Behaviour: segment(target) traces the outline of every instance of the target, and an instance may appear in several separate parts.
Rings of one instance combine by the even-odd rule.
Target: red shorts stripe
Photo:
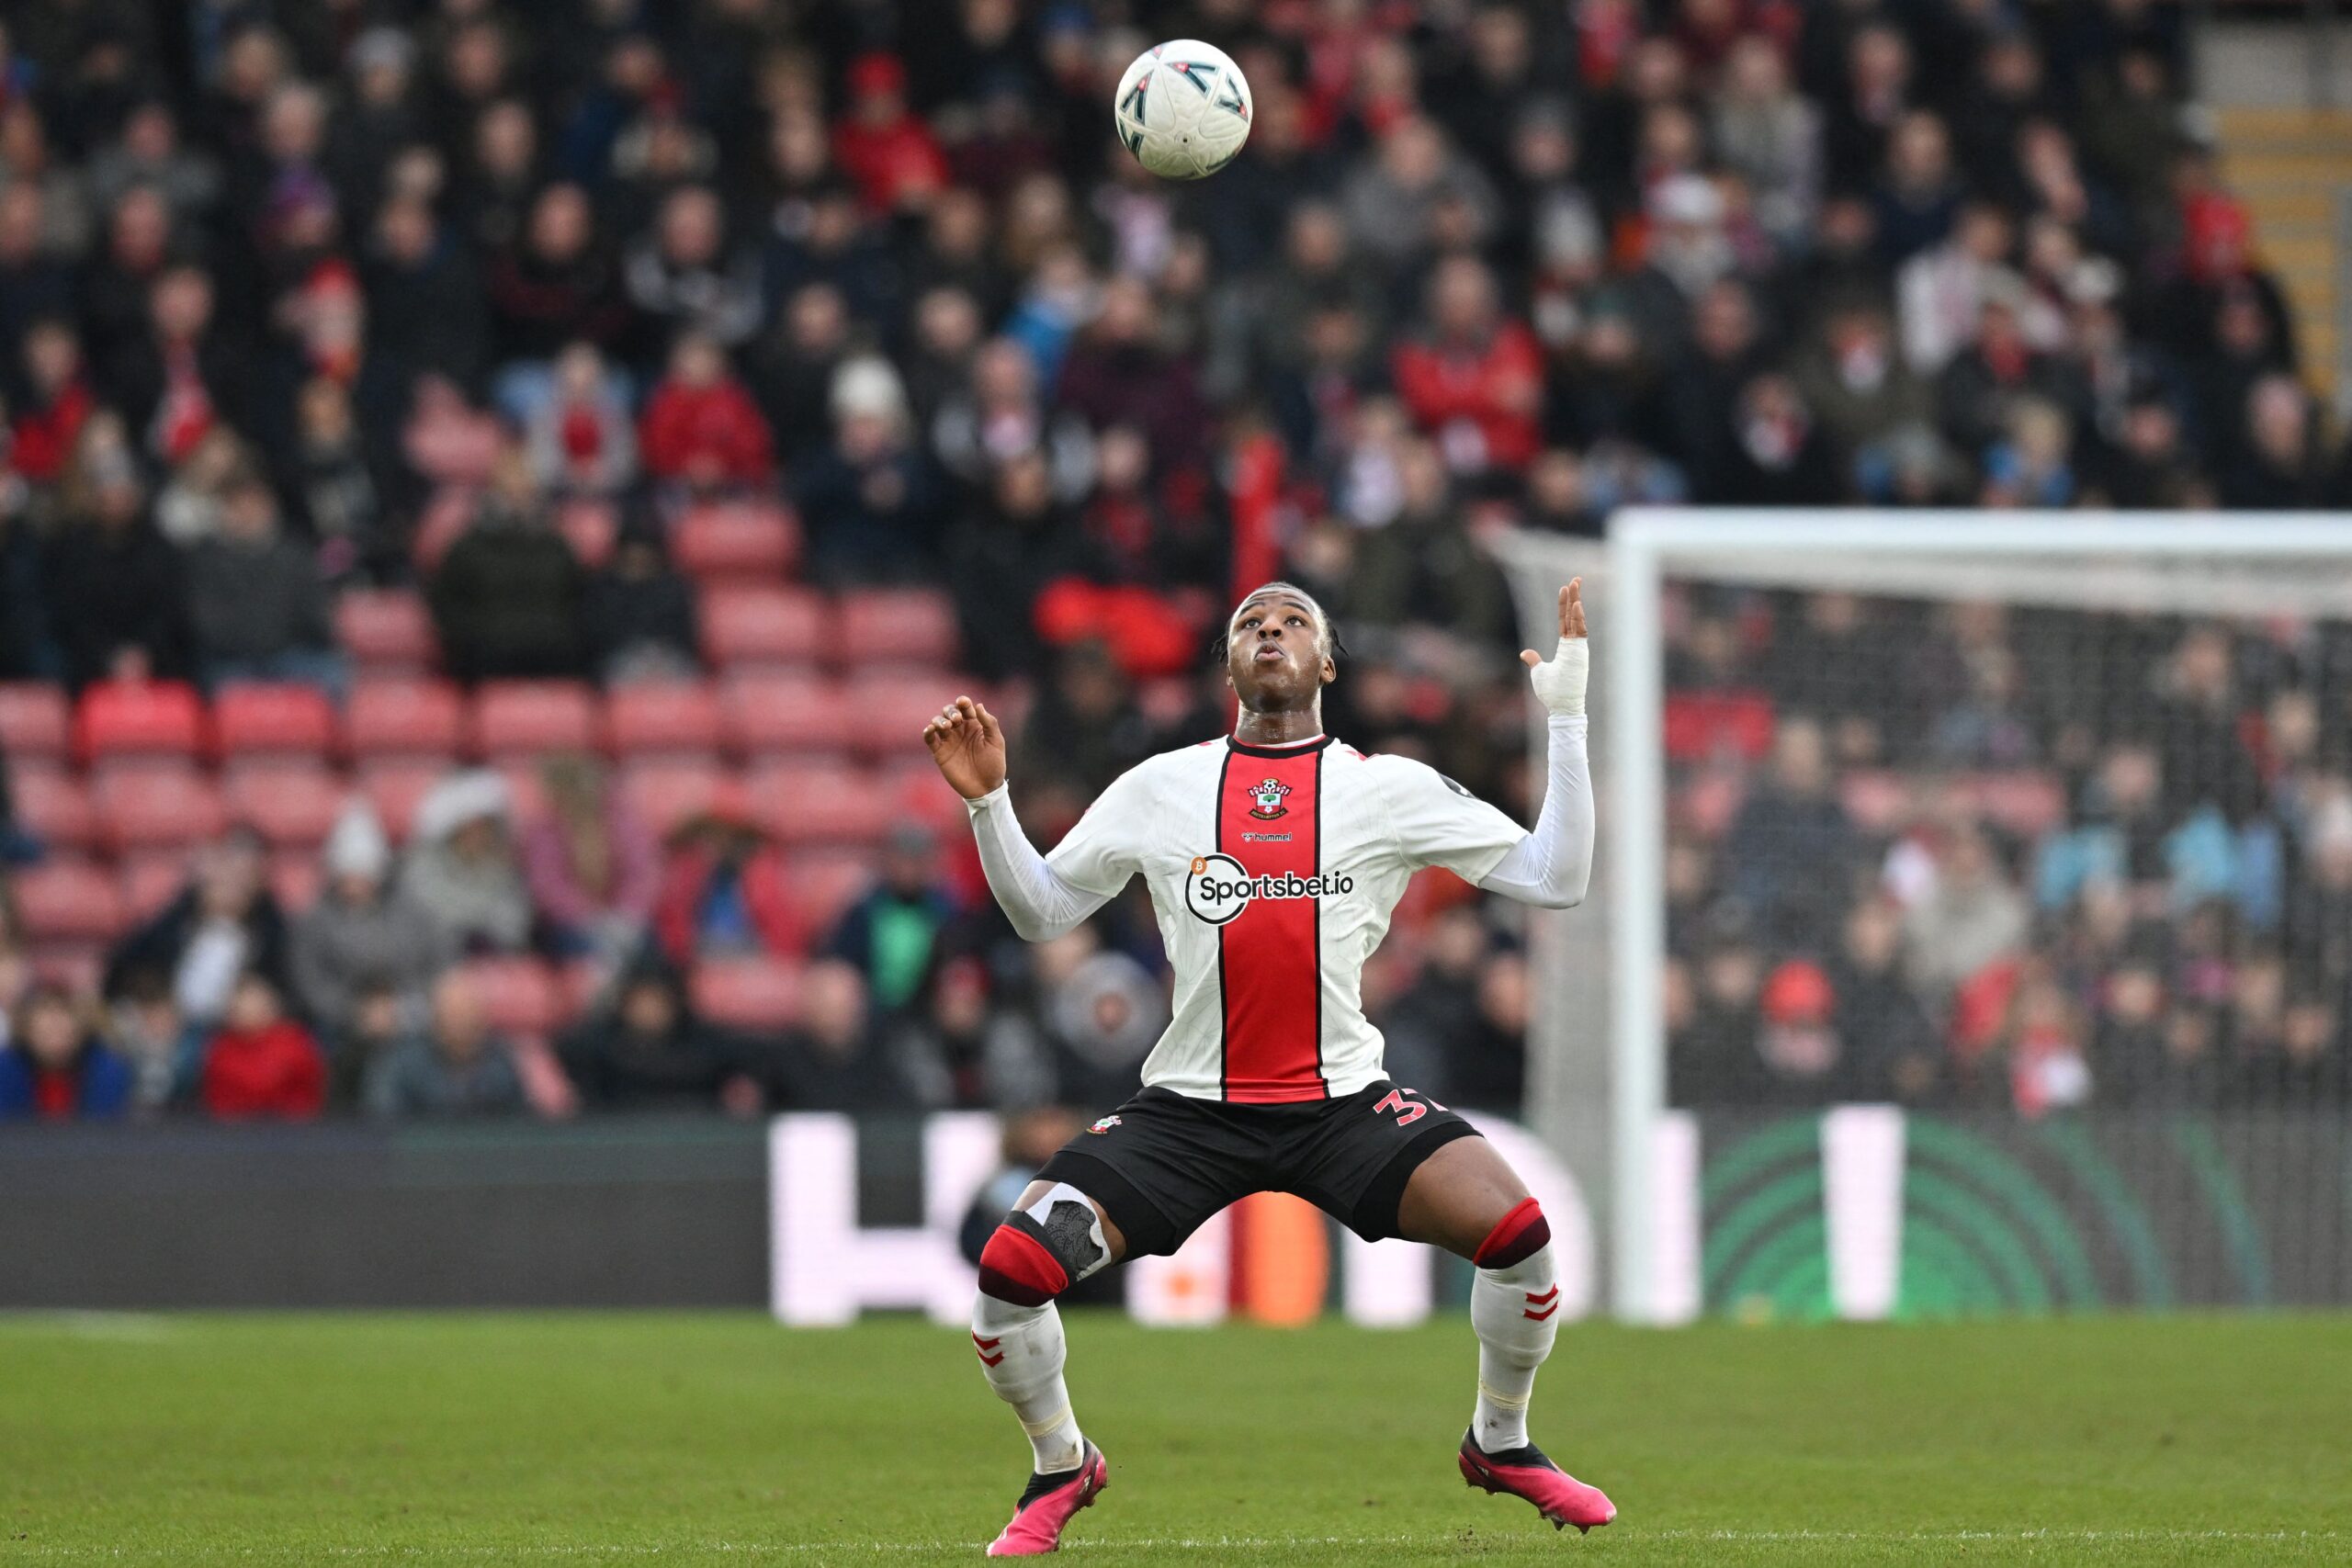
[[[1258,896],[1219,930],[1224,1032],[1223,1086],[1225,1099],[1235,1102],[1271,1103],[1326,1099],[1329,1092],[1321,1074],[1319,900],[1312,896]],[[1216,850],[1240,864],[1248,875],[1310,880],[1319,872],[1319,788],[1323,748],[1319,745],[1297,754],[1278,756],[1229,751],[1220,773]]]

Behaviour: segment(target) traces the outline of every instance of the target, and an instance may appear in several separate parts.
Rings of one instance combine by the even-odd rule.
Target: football
[[[1250,88],[1238,65],[1218,48],[1192,39],[1161,43],[1138,57],[1121,77],[1114,101],[1114,118],[1120,141],[1147,170],[1161,177],[1188,180],[1206,177],[1226,166],[1240,151],[1250,134],[1252,108]]]

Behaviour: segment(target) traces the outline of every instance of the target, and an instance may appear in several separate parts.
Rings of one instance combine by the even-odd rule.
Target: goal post
[[[2245,624],[2280,621],[2352,625],[2352,518],[2346,515],[1931,511],[1801,511],[1634,508],[1613,514],[1604,542],[1513,531],[1496,543],[1531,642],[1549,646],[1555,589],[1572,574],[1586,577],[1596,645],[1594,761],[1602,809],[1595,905],[1532,931],[1542,975],[1531,1038],[1531,1121],[1554,1140],[1599,1139],[1604,1147],[1561,1148],[1608,1227],[1608,1300],[1630,1322],[1676,1322],[1699,1311],[1702,1233],[1692,1125],[1668,1100],[1668,1022],[1669,801],[1668,615],[1691,592],[1860,596],[1897,629],[1913,620],[1922,639],[1933,616],[1972,603],[2056,619],[2063,630],[2031,674],[2052,690],[2113,679],[2118,654],[2098,644],[2103,627],[2138,627],[2153,617]],[[1868,683],[1879,671],[1795,671],[1796,677]],[[2077,646],[2098,669],[2069,665]],[[1897,776],[1887,788],[1926,790]]]

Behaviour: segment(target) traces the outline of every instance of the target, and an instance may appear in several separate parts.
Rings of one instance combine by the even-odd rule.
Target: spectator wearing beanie
[[[512,796],[503,777],[488,769],[476,769],[445,777],[420,803],[414,818],[412,843],[400,882],[401,894],[423,910],[434,923],[446,947],[462,953],[515,953],[528,946],[535,917],[514,845]]]
[[[338,1050],[353,1028],[363,998],[372,990],[390,989],[405,1018],[414,1023],[424,1018],[431,983],[455,953],[447,933],[417,902],[390,891],[391,847],[372,808],[362,799],[346,804],[323,848],[325,885],[320,898],[295,924],[291,956],[296,993],[303,1010]]]
[[[834,375],[830,400],[836,432],[833,443],[811,460],[795,491],[810,539],[811,564],[817,575],[828,581],[867,581],[889,580],[926,570],[936,556],[937,491],[929,466],[910,444],[910,417],[900,379],[888,362],[872,355],[846,361]]]
[[[316,1040],[303,1025],[285,1014],[279,994],[266,977],[250,972],[237,981],[224,1021],[206,1044],[198,1096],[207,1113],[216,1120],[310,1120],[324,1108],[326,1089],[325,1060]]]

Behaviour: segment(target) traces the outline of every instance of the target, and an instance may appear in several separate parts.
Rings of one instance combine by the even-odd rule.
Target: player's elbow
[[[1080,922],[1075,919],[1058,919],[1043,911],[1027,908],[1018,909],[1008,907],[1004,910],[1016,935],[1023,941],[1034,943],[1047,942],[1066,934]]]
[[[1589,890],[1589,876],[1580,874],[1572,879],[1555,878],[1539,886],[1528,902],[1539,908],[1559,909],[1575,908],[1584,902]]]

